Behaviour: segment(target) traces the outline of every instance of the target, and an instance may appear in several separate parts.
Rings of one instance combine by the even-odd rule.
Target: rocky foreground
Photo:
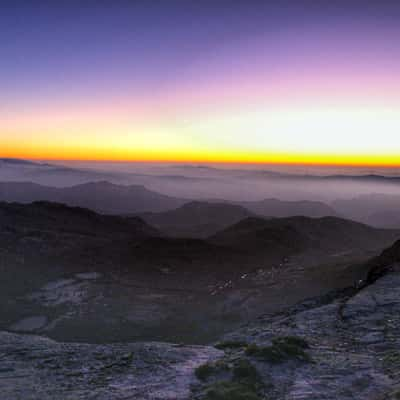
[[[27,399],[105,399],[172,400],[177,399],[236,400],[278,399],[287,400],[351,400],[389,400],[400,399],[400,242],[394,250],[376,261],[370,281],[362,288],[338,293],[305,302],[283,313],[263,317],[224,338],[217,346],[185,346],[157,343],[98,345],[59,343],[41,337],[6,333],[0,333],[0,377],[1,397],[8,400]]]
[[[183,346],[160,343],[144,343],[101,345],[91,345],[71,343],[58,343],[49,339],[37,336],[19,335],[2,332],[0,336],[0,398],[6,400],[61,400],[96,399],[101,400],[124,399],[187,399],[190,395],[190,388],[196,379],[193,372],[199,365],[216,359],[221,352],[212,347]]]

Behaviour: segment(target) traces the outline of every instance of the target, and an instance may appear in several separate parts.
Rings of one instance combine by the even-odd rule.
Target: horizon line
[[[396,163],[392,162],[374,162],[354,161],[350,162],[342,161],[325,161],[318,159],[318,161],[308,160],[309,161],[295,160],[261,160],[233,159],[193,158],[182,159],[168,158],[156,158],[152,159],[146,158],[105,158],[98,157],[94,158],[72,157],[48,157],[17,155],[0,155],[0,158],[7,159],[18,159],[30,161],[49,161],[72,162],[93,162],[116,163],[150,163],[195,164],[214,164],[259,165],[286,166],[334,167],[353,168],[380,168],[385,169],[396,168],[400,168],[400,162]]]

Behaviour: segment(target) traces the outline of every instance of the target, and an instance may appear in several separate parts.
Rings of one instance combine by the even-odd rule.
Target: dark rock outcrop
[[[400,239],[391,247],[385,250],[377,257],[372,260],[367,266],[369,268],[369,272],[367,278],[367,282],[368,284],[372,283],[382,276],[386,274],[389,270],[394,268],[395,264],[400,262]]]

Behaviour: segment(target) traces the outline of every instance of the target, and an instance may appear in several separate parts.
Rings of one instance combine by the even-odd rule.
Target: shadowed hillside
[[[378,248],[386,245],[396,238],[400,231],[393,230],[376,229],[363,224],[334,217],[313,218],[301,217],[289,217],[264,220],[260,218],[248,218],[216,234],[209,239],[213,242],[222,245],[262,252],[273,251],[281,247],[295,251],[303,251],[311,249],[329,252],[334,251],[348,251],[363,250]]]
[[[122,214],[135,213],[147,211],[162,211],[175,208],[185,203],[185,200],[167,196],[151,191],[140,185],[132,185],[128,186],[113,184],[105,181],[82,184],[70,187],[60,188],[45,186],[27,182],[4,182],[0,183],[0,200],[4,201],[13,202],[29,203],[35,201],[47,201],[64,203],[71,206],[76,206],[88,208],[98,212],[114,214]]]
[[[390,247],[384,250],[381,254],[370,261],[367,265],[369,272],[367,278],[367,284],[372,283],[382,276],[389,272],[393,265],[400,262],[400,239]]]
[[[192,237],[206,237],[239,221],[251,215],[249,211],[243,207],[226,203],[189,202],[179,208],[161,213],[151,213],[141,214],[141,217],[150,224],[171,236]]]
[[[259,218],[246,218],[206,240],[191,238],[168,238],[139,218],[101,215],[86,209],[45,202],[26,204],[0,203],[0,300],[4,307],[0,311],[0,328],[18,332],[38,333],[62,340],[92,342],[139,340],[166,340],[202,343],[215,339],[222,333],[266,311],[280,309],[311,295],[318,295],[334,288],[347,286],[364,277],[365,271],[360,270],[359,262],[377,254],[382,248],[392,243],[396,232],[380,230],[337,218],[316,219],[301,217],[266,220]]]
[[[247,202],[239,203],[243,206],[257,214],[269,217],[277,217],[302,216],[314,217],[333,216],[337,214],[335,210],[323,202],[306,200],[302,201],[285,201],[277,199],[265,199],[261,201]]]
[[[78,234],[94,236],[100,237],[122,235],[130,237],[144,237],[158,235],[158,231],[152,227],[146,224],[143,220],[138,217],[126,218],[115,216],[101,215],[85,208],[65,206],[64,204],[41,201],[37,201],[27,205],[23,205],[19,203],[12,203],[0,202],[0,229],[5,231],[26,233],[31,231],[33,233],[41,231],[46,232]]]

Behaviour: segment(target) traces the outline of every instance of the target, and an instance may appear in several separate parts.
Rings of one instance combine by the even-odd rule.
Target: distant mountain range
[[[398,209],[400,194],[393,195],[399,186],[400,177],[374,174],[358,175],[333,175],[327,176],[283,173],[265,170],[226,169],[203,166],[178,165],[174,166],[129,167],[120,170],[114,166],[107,169],[107,165],[99,164],[97,169],[93,166],[87,168],[46,163],[10,158],[0,158],[0,200],[28,203],[34,201],[50,201],[88,208],[101,213],[116,214],[138,214],[171,211],[193,201],[197,201],[197,207],[188,207],[166,215],[149,215],[143,216],[172,236],[204,237],[240,220],[236,217],[257,215],[269,218],[275,217],[306,216],[312,217],[339,216],[379,227],[400,228],[400,216]],[[242,207],[242,210],[230,208],[223,211],[221,207],[213,214],[209,204],[223,203]],[[344,196],[354,195],[354,199],[340,199]],[[290,202],[282,199],[297,199]],[[374,191],[378,194],[364,194]]]
[[[328,181],[332,180],[343,181],[368,182],[379,183],[400,184],[400,176],[381,175],[376,173],[356,174],[311,174],[282,172],[260,169],[225,169],[206,166],[185,165],[178,167],[181,170],[185,170],[202,173],[205,172],[214,176],[234,176],[235,178],[248,179],[254,178],[259,179],[294,180],[313,181]]]
[[[360,174],[329,174],[331,175],[293,173],[254,169],[226,169],[207,166],[186,165],[172,166],[165,166],[165,170],[170,171],[157,174],[153,173],[149,174],[141,172],[124,172],[116,169],[111,171],[104,165],[98,169],[90,168],[84,168],[59,164],[60,163],[46,163],[14,158],[0,158],[0,168],[13,167],[13,168],[20,167],[22,173],[20,177],[40,179],[39,184],[45,179],[53,180],[58,176],[63,179],[68,180],[69,184],[74,184],[73,179],[75,176],[75,184],[80,183],[84,180],[88,181],[99,180],[111,180],[115,183],[120,182],[124,182],[128,179],[144,178],[149,179],[207,181],[226,179],[231,179],[246,180],[250,179],[263,180],[288,180],[318,182],[340,181],[347,182],[390,184],[398,185],[400,182],[400,176],[381,175],[376,173]],[[24,167],[30,167],[28,171],[23,171]],[[37,170],[33,169],[37,166]]]
[[[286,201],[275,199],[265,199],[265,200],[250,202],[242,202],[239,204],[256,214],[269,217],[306,216],[311,217],[334,216],[338,214],[333,208],[322,202],[314,201]]]
[[[335,201],[333,205],[343,216],[357,220],[374,226],[383,227],[396,228],[400,227],[400,195],[394,195],[376,193],[372,194],[358,196],[352,199],[344,199]]]
[[[3,166],[8,165],[14,165],[33,166],[37,166],[37,167],[49,165],[50,164],[44,164],[27,160],[20,159],[14,158],[0,158],[0,168],[3,164]]]
[[[335,217],[312,218],[304,217],[297,217],[279,218],[266,220],[259,218],[250,217],[214,235],[209,240],[215,244],[261,252],[275,252],[282,248],[288,253],[292,253],[312,249],[325,252],[344,252],[348,250],[364,250],[378,248],[397,238],[400,234],[400,230],[390,230],[378,229],[359,223]]]
[[[119,214],[132,214],[146,212],[161,212],[178,209],[163,215],[154,215],[146,214],[142,216],[154,224],[161,227],[173,235],[190,233],[190,229],[194,229],[193,234],[202,236],[236,222],[245,217],[253,214],[257,214],[269,217],[280,217],[298,215],[310,216],[314,217],[319,216],[336,215],[335,211],[324,203],[308,201],[283,201],[275,199],[268,199],[257,202],[245,202],[238,204],[211,202],[194,202],[187,199],[177,198],[161,194],[147,189],[141,185],[119,185],[104,181],[87,183],[63,188],[58,188],[27,182],[0,182],[0,201],[28,203],[35,201],[47,201],[58,202],[73,206],[85,207],[102,213]],[[174,228],[170,229],[173,224]]]
[[[151,191],[140,185],[132,185],[128,186],[112,184],[108,182],[102,181],[76,185],[71,187],[59,188],[52,187],[26,182],[0,182],[0,201],[28,203],[35,201],[47,201],[63,203],[72,206],[84,207],[101,213],[120,214],[137,213],[147,211],[163,211],[168,209],[172,209],[184,204],[187,200],[175,198]]]
[[[320,217],[331,216],[341,216],[378,227],[387,228],[400,228],[400,215],[399,210],[400,196],[396,195],[375,194],[359,196],[353,199],[344,199],[333,202],[331,206],[321,201],[289,201],[274,199],[265,199],[260,201],[234,202],[217,200],[205,201],[197,201],[165,195],[148,189],[142,185],[123,185],[115,184],[105,181],[97,181],[66,187],[55,187],[42,185],[30,182],[0,182],[0,201],[27,203],[38,201],[46,201],[63,203],[67,205],[87,208],[101,213],[108,214],[134,215],[139,214],[148,222],[172,236],[206,237],[246,217],[258,215],[269,218],[281,218],[295,216]]]
[[[185,204],[176,209],[160,213],[147,213],[139,215],[151,225],[156,227],[170,236],[191,237],[200,237],[205,238],[224,228],[225,228],[253,214],[245,208],[240,206],[227,203],[213,203],[194,201]]]

